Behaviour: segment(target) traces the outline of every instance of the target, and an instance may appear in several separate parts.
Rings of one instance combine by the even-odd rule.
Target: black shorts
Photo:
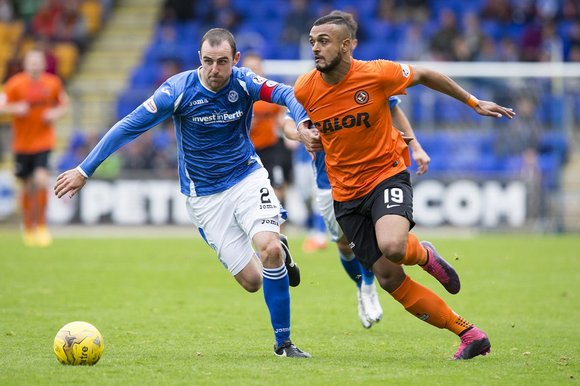
[[[375,227],[376,222],[385,215],[400,215],[409,220],[411,230],[415,224],[413,220],[413,193],[408,170],[404,171],[381,182],[370,192],[361,198],[345,202],[334,201],[334,209],[336,218],[357,258],[368,270],[382,255],[377,242]]]
[[[45,151],[37,153],[27,154],[15,153],[15,176],[21,179],[25,179],[31,176],[37,168],[44,168],[48,169],[49,161],[50,151]]]
[[[278,189],[284,187],[285,184],[290,182],[292,178],[292,154],[290,150],[286,148],[286,147],[281,139],[274,145],[256,151],[268,173],[272,187]]]

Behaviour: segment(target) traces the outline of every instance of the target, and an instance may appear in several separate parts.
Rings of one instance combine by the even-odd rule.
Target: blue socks
[[[265,301],[269,310],[272,325],[275,334],[276,344],[279,345],[290,338],[290,304],[289,281],[285,264],[278,268],[263,268],[263,290]]]
[[[372,271],[365,269],[355,257],[353,253],[349,255],[344,255],[339,251],[340,260],[344,268],[348,275],[356,284],[360,288],[363,282],[367,285],[373,284],[374,279],[374,275]]]
[[[374,273],[371,271],[366,269],[359,263],[363,278],[363,281],[365,285],[372,285],[374,281]]]
[[[344,255],[339,251],[340,260],[345,270],[348,275],[356,284],[360,288],[362,281],[362,274],[360,264],[352,252],[350,255]]]

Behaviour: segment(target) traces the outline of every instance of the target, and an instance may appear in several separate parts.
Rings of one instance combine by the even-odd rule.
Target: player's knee
[[[391,293],[397,289],[402,283],[405,278],[405,274],[403,268],[399,266],[396,266],[389,270],[376,275],[377,281],[381,287],[387,292]]]
[[[352,255],[354,259],[354,256],[348,242],[344,236],[341,236],[336,242],[337,247],[340,252],[343,256],[350,256]]]
[[[260,258],[265,268],[276,268],[282,265],[283,259],[283,254],[282,249],[279,238],[273,238],[262,246],[259,251]]]
[[[49,171],[47,169],[43,168],[37,168],[34,173],[33,176],[33,182],[35,186],[35,187],[40,188],[45,187],[49,185],[50,177]]]
[[[382,253],[386,257],[391,261],[396,262],[400,262],[405,255],[406,251],[406,240],[389,239],[382,242],[379,246]]]
[[[256,273],[248,276],[248,275],[244,277],[242,281],[240,281],[241,286],[247,291],[251,293],[252,293],[256,292],[260,290],[262,285],[262,277],[260,273]]]
[[[254,293],[260,290],[262,285],[262,282],[260,277],[260,280],[256,281],[248,282],[243,284],[243,288],[247,291],[251,293]]]

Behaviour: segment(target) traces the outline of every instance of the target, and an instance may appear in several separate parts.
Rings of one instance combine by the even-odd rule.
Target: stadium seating
[[[484,176],[511,178],[521,173],[523,165],[523,159],[518,155],[503,158],[494,153],[494,143],[498,140],[494,132],[486,132],[479,130],[464,130],[459,132],[451,131],[443,131],[418,134],[418,138],[426,152],[431,156],[430,173],[436,175],[440,173],[469,173]],[[543,188],[548,191],[555,191],[559,186],[561,167],[568,159],[569,147],[565,136],[558,132],[543,133],[538,150],[538,166],[543,176],[542,181]],[[416,172],[416,165],[412,165],[411,170]]]
[[[80,5],[80,10],[85,20],[88,32],[91,37],[95,35],[99,30],[101,28],[103,15],[103,6],[99,0],[84,0]]]
[[[523,161],[520,155],[503,158],[496,154],[495,148],[497,131],[489,121],[458,105],[457,101],[418,86],[407,98],[404,108],[412,122],[422,122],[424,127],[430,127],[428,131],[420,130],[419,138],[424,148],[431,156],[430,172],[434,174],[472,173],[477,175],[510,178],[521,173]],[[196,45],[207,26],[202,17],[194,20],[176,22],[172,25],[160,24],[154,33],[150,46],[143,55],[142,64],[135,69],[125,92],[120,95],[117,108],[117,117],[121,118],[146,98],[159,80],[160,63],[168,58],[177,59],[186,69],[199,65]],[[233,29],[241,52],[258,51],[267,59],[285,59],[294,60],[300,58],[300,44],[283,41],[286,17],[291,7],[289,2],[264,2],[257,6],[253,0],[232,0],[232,5],[241,18],[241,22]],[[307,3],[313,19],[321,13],[334,8],[355,10],[360,27],[359,45],[356,50],[356,57],[365,60],[380,58],[399,60],[402,53],[401,43],[412,23],[410,20],[382,20],[378,14],[378,0],[358,0],[354,9],[351,1],[339,0],[328,2],[314,0]],[[558,187],[560,169],[567,159],[568,148],[563,133],[550,131],[543,136],[539,150],[538,165],[544,177],[543,189],[552,190]],[[440,28],[438,18],[443,9],[452,9],[456,14],[460,29],[464,14],[481,12],[486,0],[434,0],[429,2],[431,16],[421,26],[422,38],[428,45],[429,37]],[[483,33],[497,43],[506,36],[518,42],[526,26],[521,23],[503,23],[497,20],[483,19],[479,21]],[[560,127],[563,119],[558,108],[563,102],[547,94],[541,98],[536,117],[544,127]],[[465,86],[483,99],[501,98],[506,85],[495,78],[482,81],[473,81]],[[175,43],[164,41],[167,27],[174,28],[177,39]],[[580,94],[573,101],[577,107],[574,111],[580,121]],[[559,29],[561,36],[565,36],[571,24],[564,23]],[[200,1],[197,11],[198,15],[204,15],[204,7]],[[489,88],[497,89],[497,95],[489,95]],[[443,126],[453,131],[442,131]],[[306,26],[312,20],[304,20]]]
[[[79,56],[79,52],[77,47],[73,43],[60,42],[53,45],[53,52],[57,59],[57,72],[60,77],[66,80],[74,73],[76,69]]]

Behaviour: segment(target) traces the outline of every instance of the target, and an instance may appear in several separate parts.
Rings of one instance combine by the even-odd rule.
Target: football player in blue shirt
[[[72,197],[82,189],[88,179],[105,159],[122,146],[169,117],[173,117],[178,149],[178,169],[181,191],[185,196],[188,213],[209,246],[215,250],[219,259],[243,288],[250,292],[257,292],[262,286],[276,340],[274,351],[276,355],[307,358],[311,355],[296,347],[290,339],[290,302],[289,285],[296,286],[299,282],[299,272],[291,257],[284,239],[280,241],[281,208],[264,169],[249,138],[253,102],[260,100],[277,103],[288,107],[296,123],[307,125],[308,118],[304,110],[296,101],[291,87],[260,77],[246,68],[235,67],[240,58],[233,35],[228,30],[217,28],[208,31],[201,40],[199,48],[201,68],[183,72],[171,77],[160,86],[149,99],[113,126],[78,167],[64,172],[56,180],[55,193],[59,198],[67,194]]]

